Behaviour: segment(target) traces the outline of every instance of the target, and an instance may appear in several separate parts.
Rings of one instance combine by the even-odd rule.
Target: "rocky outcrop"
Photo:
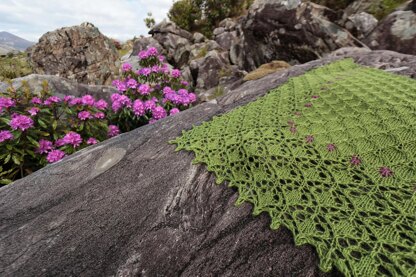
[[[30,57],[30,61],[35,73],[42,74],[59,76],[74,80],[81,83],[97,85],[110,84],[114,78],[114,74],[118,73],[118,54],[111,40],[101,34],[99,30],[90,23],[84,23],[79,26],[67,27],[63,28],[44,34],[36,45],[31,48]]]
[[[202,104],[183,112],[85,149],[56,164],[50,165],[6,187],[0,188],[0,276],[7,276],[177,276],[259,276],[340,276],[336,270],[326,274],[319,272],[316,251],[309,245],[295,246],[289,231],[283,228],[274,231],[269,228],[270,221],[267,215],[253,216],[251,206],[246,204],[236,208],[237,191],[224,185],[215,186],[215,176],[207,171],[203,165],[192,165],[194,155],[188,152],[174,152],[175,146],[167,143],[186,129],[254,100],[292,77],[302,74],[308,70],[343,57],[328,57],[266,76],[262,79],[246,82],[241,86],[216,101]],[[350,54],[360,64],[378,67],[416,78],[416,57],[385,51]]]
[[[385,49],[392,50],[404,53],[416,55],[416,13],[410,9],[405,11],[397,11],[389,15],[379,23],[377,27],[364,41],[373,49]]]
[[[372,15],[365,12],[359,12],[361,13],[354,14],[348,17],[346,23],[344,23],[345,28],[349,31],[356,37],[361,40],[368,36],[376,27],[378,23],[378,20],[373,16]]]
[[[168,62],[178,69],[186,65],[189,60],[190,50],[190,45],[193,38],[192,34],[184,30],[179,28],[176,24],[172,22],[167,22],[165,20],[153,27],[149,32],[152,36],[152,38],[158,42],[165,50]]]
[[[11,83],[15,89],[19,89],[25,82],[29,87],[32,93],[39,93],[42,91],[44,82],[47,82],[48,87],[53,94],[62,97],[66,95],[72,95],[77,97],[82,95],[89,94],[93,95],[97,99],[104,99],[109,100],[111,95],[112,94],[117,92],[117,90],[111,86],[95,85],[88,85],[77,83],[76,81],[67,79],[61,77],[50,75],[46,75],[32,74],[27,76],[19,78],[13,79]],[[5,92],[10,87],[9,83],[0,83],[0,92]]]
[[[337,17],[333,11],[323,6],[308,2],[304,3],[300,1],[286,1],[280,0],[276,1],[260,0],[256,0],[251,7],[247,16],[242,20],[241,27],[243,36],[240,37],[240,41],[233,45],[231,49],[231,60],[249,72],[262,64],[275,60],[283,60],[292,63],[301,63],[316,59],[341,47],[362,45],[347,31],[330,21]]]

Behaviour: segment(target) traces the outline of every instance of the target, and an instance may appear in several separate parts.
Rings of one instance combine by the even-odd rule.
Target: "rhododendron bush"
[[[112,94],[110,103],[102,99],[98,100],[88,94],[81,97],[67,96],[63,98],[52,95],[45,82],[42,92],[38,95],[32,94],[28,86],[24,84],[21,89],[16,90],[11,86],[8,91],[0,93],[0,185],[7,184],[19,178],[23,177],[48,164],[56,162],[69,155],[89,145],[95,144],[108,138],[177,113],[191,106],[196,100],[196,95],[187,90],[188,84],[181,79],[181,72],[175,69],[171,70],[168,65],[163,63],[164,57],[159,55],[155,47],[139,53],[141,69],[135,72],[129,64],[122,65],[122,78],[113,82],[119,93]]]
[[[156,121],[165,117],[179,112],[187,108],[196,101],[196,95],[188,91],[188,82],[181,80],[181,72],[176,69],[170,70],[168,64],[163,63],[164,57],[159,54],[156,48],[151,47],[147,50],[139,52],[139,56],[141,69],[137,71],[133,71],[131,64],[123,64],[122,69],[123,74],[121,80],[115,80],[113,84],[119,92],[111,96],[112,105],[109,117],[110,122],[117,125],[123,132],[131,130],[139,126]]]

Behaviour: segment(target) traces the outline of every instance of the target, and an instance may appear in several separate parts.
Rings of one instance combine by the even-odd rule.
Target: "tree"
[[[149,12],[148,11],[147,16],[144,20],[144,22],[147,28],[152,29],[155,24],[156,23],[154,18],[151,12]]]

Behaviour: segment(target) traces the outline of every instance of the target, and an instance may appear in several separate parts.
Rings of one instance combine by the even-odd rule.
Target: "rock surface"
[[[225,185],[215,186],[215,177],[201,165],[192,165],[193,154],[188,152],[174,152],[175,146],[167,143],[186,129],[253,100],[286,81],[290,77],[298,76],[308,70],[335,60],[342,57],[328,57],[266,76],[262,79],[248,82],[216,101],[199,105],[189,110],[85,149],[56,164],[48,166],[0,190],[0,276],[166,276],[323,276],[339,276],[336,270],[326,274],[319,272],[317,255],[311,246],[305,245],[296,247],[288,230],[283,227],[273,232],[269,227],[270,220],[265,214],[255,217],[251,215],[251,206],[247,204],[235,208],[237,192]],[[360,64],[395,70],[399,73],[416,78],[416,57],[387,51],[366,52],[350,54]]]
[[[245,70],[251,71],[262,64],[275,60],[282,60],[292,63],[301,63],[310,61],[318,58],[339,48],[349,46],[356,46],[361,44],[350,33],[332,22],[336,17],[333,11],[325,7],[309,2],[302,3],[296,0],[290,1],[279,0],[275,1],[263,0],[256,0],[250,8],[248,14],[243,20],[241,27],[244,35],[239,43],[236,52],[241,56],[237,59],[242,61],[237,64],[242,64]]]
[[[62,97],[66,95],[72,95],[77,97],[82,95],[89,94],[93,95],[97,99],[104,99],[109,100],[111,95],[112,94],[117,92],[117,90],[111,86],[91,85],[80,84],[75,81],[52,75],[46,75],[32,74],[27,76],[19,78],[13,79],[12,84],[15,89],[20,88],[25,81],[31,89],[32,93],[38,93],[42,90],[43,86],[42,84],[46,81],[51,92],[55,95]],[[0,82],[0,92],[4,92],[11,86],[7,83]]]
[[[373,49],[386,49],[408,54],[416,55],[416,12],[410,10],[405,11],[397,11],[389,15],[381,21],[375,30],[364,40],[367,44],[367,45]]]
[[[114,78],[114,74],[118,73],[118,54],[111,40],[101,34],[99,30],[90,23],[82,23],[82,25],[62,28],[45,34],[40,38],[38,43],[31,48],[30,57],[30,61],[35,73],[50,75],[55,75],[78,81],[79,83],[98,85],[110,84]]]

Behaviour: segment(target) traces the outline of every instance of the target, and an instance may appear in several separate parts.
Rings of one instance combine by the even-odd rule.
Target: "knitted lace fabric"
[[[195,163],[205,163],[209,171],[215,172],[218,184],[226,180],[230,186],[238,189],[239,197],[237,204],[248,202],[253,205],[253,214],[267,212],[272,219],[271,228],[287,227],[293,234],[296,245],[309,243],[314,246],[320,258],[320,269],[328,272],[334,265],[347,276],[416,276],[416,80],[361,66],[347,59],[310,71],[299,77],[294,78],[256,101],[213,119],[185,132],[173,142],[177,144],[177,150],[192,150],[195,154]]]

